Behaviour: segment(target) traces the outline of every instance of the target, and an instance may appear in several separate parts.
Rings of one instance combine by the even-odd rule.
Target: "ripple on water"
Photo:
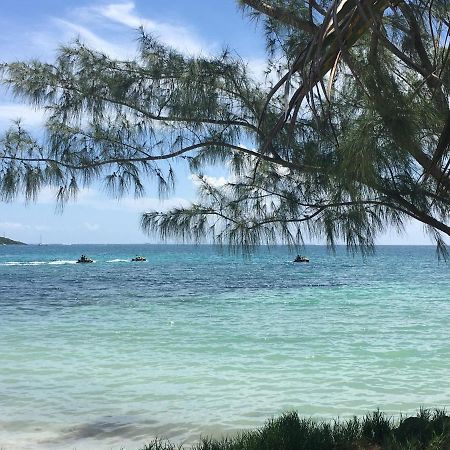
[[[6,448],[13,441],[15,449],[32,441],[36,448],[99,448],[99,441],[103,447],[119,448],[129,442],[132,449],[156,435],[189,442],[204,434],[217,434],[262,424],[269,417],[291,409],[316,417],[347,417],[380,408],[394,414],[414,410],[420,406],[450,406],[450,331],[448,327],[450,288],[447,265],[434,261],[433,249],[407,249],[407,259],[401,248],[380,250],[380,256],[366,260],[354,259],[342,253],[329,257],[321,247],[307,250],[314,263],[303,267],[291,264],[286,249],[280,248],[250,261],[216,253],[211,247],[103,246],[88,248],[52,246],[12,250],[0,257],[0,318],[2,363],[0,367],[0,445]],[[74,263],[81,252],[95,256],[97,263],[84,268]],[[148,256],[148,264],[126,264],[135,253]]]

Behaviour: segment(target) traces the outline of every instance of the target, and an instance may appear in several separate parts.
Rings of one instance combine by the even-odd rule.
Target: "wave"
[[[109,263],[122,262],[128,262],[131,260],[127,259],[112,259],[114,260],[110,260],[106,261]]]
[[[56,260],[48,263],[50,265],[57,265],[72,264],[76,264],[76,261],[74,260]]]
[[[0,263],[0,266],[29,266],[50,265],[59,265],[70,264],[74,264],[77,262],[74,260],[56,260],[54,261],[11,261]]]
[[[27,262],[15,261],[9,261],[11,262],[0,263],[0,265],[7,266],[29,266],[44,265],[48,263],[44,261],[31,261]]]

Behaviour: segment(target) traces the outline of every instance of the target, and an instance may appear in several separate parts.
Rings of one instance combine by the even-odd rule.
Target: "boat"
[[[294,262],[298,263],[309,262],[309,258],[308,258],[304,256],[297,255],[295,259],[294,258]]]
[[[78,263],[93,263],[94,261],[90,258],[86,257],[85,255],[81,255],[81,257],[75,262]]]
[[[146,261],[146,258],[142,256],[137,256],[131,259],[132,262],[142,262]]]

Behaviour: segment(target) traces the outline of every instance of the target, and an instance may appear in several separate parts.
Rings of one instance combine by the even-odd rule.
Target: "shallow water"
[[[310,247],[304,252],[312,259],[309,264],[292,264],[293,255],[284,247],[277,247],[246,260],[209,246],[2,246],[0,250],[0,449],[76,449],[137,449],[156,435],[178,442],[193,442],[201,435],[216,435],[262,424],[269,417],[294,408],[301,414],[326,418],[360,415],[378,408],[392,414],[415,411],[419,407],[448,407],[450,403],[450,289],[449,264],[438,262],[433,247],[380,247],[372,258],[351,257],[342,249],[332,256],[322,247]],[[74,264],[82,252],[95,259],[95,264]],[[136,253],[148,256],[146,263],[130,263]]]

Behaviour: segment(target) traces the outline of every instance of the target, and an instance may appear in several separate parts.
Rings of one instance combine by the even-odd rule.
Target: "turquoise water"
[[[353,257],[341,249],[333,256],[322,247],[310,247],[304,252],[312,259],[309,264],[292,264],[293,255],[284,247],[277,247],[246,260],[209,246],[2,246],[0,254],[0,449],[137,449],[154,436],[166,437],[176,442],[193,442],[201,435],[217,435],[262,424],[268,417],[293,409],[304,415],[327,418],[360,415],[378,408],[393,414],[415,411],[419,407],[450,407],[450,288],[449,265],[437,260],[433,247],[379,247],[374,258]],[[74,264],[82,252],[95,259],[95,264]],[[129,262],[138,253],[148,257],[145,263]]]

